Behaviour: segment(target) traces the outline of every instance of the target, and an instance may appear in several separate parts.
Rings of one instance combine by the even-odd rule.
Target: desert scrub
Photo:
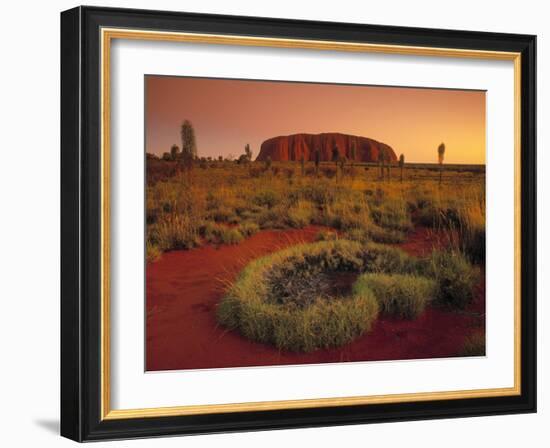
[[[152,262],[157,260],[161,257],[162,253],[162,252],[159,247],[155,244],[151,243],[150,241],[146,241],[146,261],[148,262]]]
[[[372,209],[371,214],[374,221],[378,226],[394,230],[406,231],[412,229],[412,224],[410,215],[407,204],[404,200],[396,199],[387,199],[382,204],[377,207]]]
[[[379,307],[377,299],[371,290],[352,286],[356,276],[365,271],[401,270],[407,267],[407,256],[400,250],[373,244],[364,245],[360,243],[346,240],[334,240],[294,246],[255,260],[248,264],[228,290],[218,307],[217,316],[220,323],[231,330],[236,330],[251,340],[275,345],[279,349],[300,352],[308,352],[316,349],[339,346],[351,341],[370,329],[378,314]],[[344,285],[335,285],[334,278],[347,280]]]
[[[391,274],[377,274],[369,273],[360,276],[354,286],[355,289],[363,291],[370,290],[374,295],[378,301],[380,312],[386,314],[407,319],[415,319],[424,311],[427,305],[434,297],[436,290],[436,284],[434,280],[428,278],[413,275]]]
[[[208,221],[203,224],[200,230],[203,237],[207,242],[217,244],[237,244],[242,241],[245,237],[257,232],[259,228],[256,224],[252,223],[243,224],[238,226],[233,227]]]
[[[200,245],[199,236],[199,226],[189,215],[163,215],[161,219],[156,223],[149,226],[147,234],[149,243],[155,245],[162,251],[182,249],[189,249]]]
[[[220,236],[220,242],[223,244],[237,244],[244,240],[244,237],[237,227],[226,227],[221,230]]]
[[[345,238],[355,241],[365,242],[370,242],[390,244],[395,244],[404,242],[406,238],[404,233],[398,230],[384,229],[373,224],[366,228],[353,228],[345,231]]]
[[[259,225],[254,222],[244,222],[238,226],[238,229],[243,236],[247,237],[252,235],[258,232],[260,229]]]
[[[461,351],[459,352],[459,356],[485,356],[486,352],[486,342],[485,333],[478,331],[476,331],[465,338]]]
[[[437,286],[437,302],[450,308],[454,308],[463,309],[472,302],[476,283],[479,277],[479,273],[477,269],[472,266],[464,255],[457,251],[451,250],[441,251],[436,249],[425,262],[423,267],[419,264],[420,269],[427,275],[435,279]]]
[[[460,242],[460,248],[468,257],[474,263],[485,263],[486,240],[485,221],[485,205],[484,201],[479,200],[474,202],[470,202],[467,207],[461,209],[459,215],[460,225],[458,233]]]
[[[382,244],[374,243],[369,243],[364,246],[363,259],[363,272],[388,273],[412,273],[416,271],[418,262],[416,258],[408,255],[403,250]]]
[[[399,230],[391,229],[384,229],[380,227],[374,225],[368,228],[367,233],[368,237],[373,241],[379,243],[394,244],[403,243],[406,239],[405,233]]]
[[[324,219],[322,223],[326,225],[340,230],[359,229],[366,229],[372,225],[372,221],[369,208],[367,201],[360,197],[354,197],[350,195],[352,197],[341,198],[337,201],[325,207]]]
[[[315,214],[315,211],[312,203],[308,201],[303,200],[299,200],[292,206],[288,209],[287,216],[287,221],[289,226],[295,228],[301,228],[305,227],[310,224]]]
[[[336,232],[328,230],[322,230],[317,233],[315,237],[316,241],[332,241],[338,239],[338,235]]]
[[[282,200],[282,196],[281,192],[274,189],[264,189],[259,191],[255,194],[253,198],[253,202],[257,205],[263,207],[272,208],[276,205]]]
[[[288,218],[287,216],[288,208],[282,205],[278,205],[270,209],[264,209],[257,217],[257,221],[261,229],[284,229],[288,228]]]

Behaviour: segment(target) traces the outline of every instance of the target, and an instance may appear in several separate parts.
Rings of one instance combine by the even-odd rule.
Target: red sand
[[[466,336],[474,331],[484,331],[485,319],[485,300],[484,279],[480,280],[474,304],[466,310],[461,312],[450,312],[429,307],[418,319],[411,321],[386,318],[379,318],[371,331],[343,347],[304,354],[281,352],[271,346],[250,341],[236,333],[218,326],[215,315],[215,309],[223,294],[224,285],[233,280],[244,265],[254,258],[297,243],[313,241],[319,229],[312,226],[302,230],[263,231],[235,246],[207,246],[189,251],[166,252],[159,261],[147,264],[146,370],[150,371],[165,370],[334,362],[433,358],[457,356]],[[401,247],[412,255],[421,255],[431,251],[433,239],[426,229],[417,229]]]

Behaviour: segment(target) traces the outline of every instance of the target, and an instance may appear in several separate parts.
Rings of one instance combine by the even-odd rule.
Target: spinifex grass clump
[[[381,227],[393,230],[407,231],[412,228],[411,218],[405,201],[401,199],[386,199],[380,206],[373,208],[371,212],[374,222]]]
[[[336,240],[295,246],[255,260],[244,269],[237,280],[230,288],[218,308],[218,321],[227,328],[237,330],[247,338],[260,342],[272,344],[281,349],[299,352],[307,352],[320,348],[336,347],[351,341],[370,329],[378,314],[379,306],[375,296],[370,289],[358,288],[352,285],[356,275],[365,272],[404,272],[410,269],[411,260],[400,250],[373,244],[363,245],[354,241]],[[340,279],[340,286],[334,283]]]
[[[354,286],[358,290],[369,290],[375,295],[382,313],[406,319],[415,319],[423,312],[429,302],[435,297],[436,289],[436,282],[432,279],[414,275],[390,274],[379,274],[369,273],[360,276]]]
[[[159,250],[164,251],[176,249],[188,249],[199,245],[199,228],[194,220],[187,215],[181,214],[165,214],[156,223],[148,226],[147,239],[151,247],[156,246]]]
[[[442,251],[436,250],[432,252],[430,259],[425,260],[424,266],[419,265],[420,269],[424,271],[426,275],[434,278],[437,284],[437,289],[436,296],[439,303],[450,308],[454,308],[463,309],[472,302],[474,295],[474,291],[479,275],[478,270],[471,265],[464,255],[457,251],[451,250]]]
[[[462,349],[459,353],[460,356],[485,356],[486,352],[486,341],[485,332],[477,331],[466,337]]]
[[[485,194],[482,183],[453,190],[441,187],[440,191],[434,192],[427,188],[415,189],[416,201],[409,202],[410,208],[414,210],[415,221],[422,226],[432,227],[439,235],[446,245],[465,254],[470,261],[476,264],[485,264]]]

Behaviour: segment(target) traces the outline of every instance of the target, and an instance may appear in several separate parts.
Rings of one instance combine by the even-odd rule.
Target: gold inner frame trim
[[[312,40],[170,32],[148,31],[133,29],[101,28],[101,39],[101,196],[101,295],[101,407],[101,420],[193,415],[219,413],[292,409],[406,402],[510,396],[521,394],[521,266],[520,262],[521,208],[521,53],[462,49]],[[327,398],[254,402],[223,404],[126,409],[121,410],[111,409],[110,369],[110,166],[110,49],[112,39],[121,39],[267,47],[408,55],[514,61],[514,213],[514,273],[514,387],[430,392]]]

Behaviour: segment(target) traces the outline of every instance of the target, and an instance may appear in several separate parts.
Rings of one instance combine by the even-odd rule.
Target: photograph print
[[[146,233],[144,243],[146,258],[146,371],[157,371],[485,356],[485,231],[486,91],[468,90],[145,75]]]

